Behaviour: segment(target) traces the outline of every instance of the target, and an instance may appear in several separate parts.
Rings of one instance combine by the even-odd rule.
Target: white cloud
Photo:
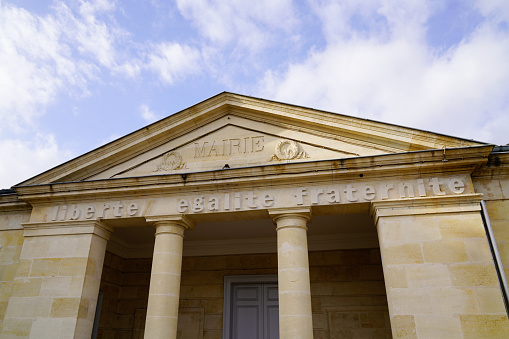
[[[70,152],[60,149],[55,138],[51,135],[42,135],[36,132],[38,128],[38,119],[46,113],[46,109],[61,95],[87,95],[90,81],[97,80],[102,67],[111,68],[118,73],[124,70],[114,70],[117,66],[116,55],[114,48],[115,40],[121,38],[123,33],[115,28],[114,24],[110,25],[98,19],[97,15],[113,10],[113,3],[105,0],[92,1],[79,1],[76,12],[62,2],[55,2],[55,7],[45,16],[41,16],[10,4],[0,2],[0,147],[4,156],[0,166],[0,177],[4,186],[10,186],[21,180],[47,169],[68,158]],[[131,74],[136,71],[128,70]]]
[[[506,60],[509,53],[509,32],[498,29],[497,23],[487,20],[469,36],[439,55],[423,38],[426,32],[425,22],[420,13],[433,10],[422,6],[422,2],[414,2],[404,8],[388,7],[387,2],[381,1],[375,6],[367,9],[363,15],[368,15],[367,22],[381,14],[386,29],[357,29],[356,34],[345,34],[330,42],[324,50],[312,52],[304,62],[291,64],[284,72],[267,71],[260,85],[260,95],[278,100],[325,109],[349,115],[359,116],[457,136],[498,143],[508,143],[507,128],[501,128],[500,124],[508,121],[509,101],[506,96],[509,83],[509,65]],[[343,30],[343,28],[330,28],[332,18],[324,18],[325,31]],[[420,23],[407,25],[408,21],[415,21]],[[407,28],[413,30],[412,34],[404,32]],[[345,30],[355,30],[350,24]],[[343,20],[347,21],[352,18],[347,16]]]
[[[250,1],[234,0],[230,1],[214,0],[177,0],[177,4],[180,11],[185,18],[192,21],[202,35],[216,45],[223,46],[231,43],[252,52],[260,51],[269,44],[278,42],[273,39],[277,31],[290,32],[297,22],[293,5],[291,0],[270,0]]]
[[[200,73],[201,69],[200,63],[201,59],[200,52],[195,48],[177,43],[163,42],[154,47],[152,53],[148,56],[149,61],[147,67],[158,74],[162,81],[168,84],[172,84],[176,81],[181,79],[189,75]]]
[[[143,104],[141,105],[140,106],[140,111],[141,117],[146,121],[144,122],[150,123],[154,122],[160,119],[158,115],[151,111],[147,105]]]
[[[0,148],[2,151],[2,162],[4,165],[0,166],[0,188],[8,188],[16,184],[51,168],[63,162],[68,160],[73,156],[72,152],[66,150],[62,150],[58,145],[53,135],[44,136],[39,134],[35,136],[34,141],[29,141],[16,139],[4,140],[0,140]]]

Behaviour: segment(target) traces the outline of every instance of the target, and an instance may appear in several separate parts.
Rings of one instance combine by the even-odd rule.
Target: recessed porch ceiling
[[[186,231],[184,242],[184,255],[188,256],[199,255],[211,255],[276,252],[277,248],[276,228],[271,219],[252,219],[246,220],[203,222],[198,222],[194,229]],[[376,229],[370,216],[366,213],[322,215],[315,216],[308,226],[308,242],[309,250],[327,250],[351,248],[370,248],[378,246],[377,241]],[[127,258],[142,257],[152,257],[155,229],[143,222],[129,227],[116,227],[109,242],[108,250]]]

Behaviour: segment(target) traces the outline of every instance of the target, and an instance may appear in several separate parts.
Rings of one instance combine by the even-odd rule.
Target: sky
[[[300,1],[284,0],[80,0],[58,1],[34,0],[0,0],[0,188],[7,188],[113,140],[195,104],[223,91],[227,91],[501,145],[509,143],[509,1],[505,0],[304,0]]]

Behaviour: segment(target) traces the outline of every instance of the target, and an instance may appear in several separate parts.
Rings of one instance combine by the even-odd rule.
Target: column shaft
[[[274,217],[277,227],[278,251],[278,275],[279,305],[280,339],[306,339],[313,338],[313,333],[309,271],[307,240],[307,229],[306,224],[309,219],[309,214],[279,214]]]
[[[182,259],[183,237],[186,226],[182,223],[171,221],[158,221],[156,224],[156,234],[150,285],[147,313],[145,332],[145,338],[158,339],[176,338],[177,334],[177,327],[181,271]]]

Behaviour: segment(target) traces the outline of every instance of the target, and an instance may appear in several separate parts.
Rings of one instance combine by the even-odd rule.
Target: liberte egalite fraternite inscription
[[[440,178],[434,177],[429,179],[422,179],[387,182],[354,182],[318,186],[275,188],[258,188],[250,190],[230,191],[220,193],[214,192],[184,196],[168,196],[155,199],[151,199],[149,204],[145,199],[137,199],[125,201],[106,201],[87,204],[73,204],[52,206],[47,215],[51,221],[78,220],[85,220],[139,217],[156,214],[182,214],[209,213],[287,207],[327,205],[357,203],[391,199],[410,199],[422,197],[452,195],[462,194],[468,188],[462,178]],[[146,210],[145,205],[151,205],[151,210]]]

